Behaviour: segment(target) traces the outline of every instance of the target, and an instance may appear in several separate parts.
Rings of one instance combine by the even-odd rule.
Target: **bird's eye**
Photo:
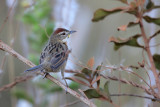
[[[62,35],[65,35],[65,33],[62,33]]]

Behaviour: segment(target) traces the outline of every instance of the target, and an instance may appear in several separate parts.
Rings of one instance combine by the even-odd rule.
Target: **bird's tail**
[[[24,71],[24,72],[28,72],[32,71],[33,72],[40,71],[44,69],[42,66],[42,64],[39,65],[34,67],[33,67]]]

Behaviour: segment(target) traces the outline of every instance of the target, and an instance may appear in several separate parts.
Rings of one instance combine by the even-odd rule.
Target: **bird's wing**
[[[65,52],[62,52],[58,54],[53,57],[52,56],[51,62],[50,60],[52,70],[55,70],[60,69],[58,68],[64,64],[64,61],[65,63],[68,57],[68,54],[67,56]]]
[[[55,45],[57,44],[51,45],[53,44],[50,44],[46,45],[46,46],[42,52],[40,58],[40,65],[45,59],[45,58],[49,56],[49,57],[52,56],[53,53],[57,46]]]

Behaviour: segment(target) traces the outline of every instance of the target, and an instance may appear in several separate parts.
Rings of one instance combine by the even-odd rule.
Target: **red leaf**
[[[123,25],[119,27],[118,26],[118,31],[121,30],[122,31],[126,31],[127,25]]]
[[[87,66],[91,69],[93,69],[94,63],[94,57],[93,57],[89,59],[87,63]]]
[[[91,85],[93,85],[93,84],[101,79],[101,76],[99,76],[95,79],[97,80],[92,81]]]

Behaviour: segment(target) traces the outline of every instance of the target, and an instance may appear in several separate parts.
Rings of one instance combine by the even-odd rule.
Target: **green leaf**
[[[75,75],[74,73],[74,76],[82,78],[86,80],[88,80],[84,74],[80,73],[76,73]]]
[[[75,82],[71,82],[69,85],[69,88],[74,89],[72,90],[76,90],[79,89],[80,85],[79,84]]]
[[[102,66],[102,64],[98,66],[97,65],[96,71],[100,71]]]
[[[157,69],[160,70],[160,55],[158,54],[154,54],[153,57],[154,62]]]
[[[96,89],[87,89],[89,90],[85,90],[84,92],[86,96],[90,99],[95,98],[101,98],[103,96],[99,94]]]
[[[90,77],[92,72],[93,71],[87,68],[83,68],[81,72],[87,76],[89,76]]]
[[[110,37],[109,42],[114,42],[114,46],[115,44],[114,49],[115,50],[117,50],[121,47],[127,45],[127,46],[131,46],[135,47],[144,48],[143,46],[139,45],[138,41],[136,40],[140,37],[142,36],[140,34],[136,34],[138,35],[135,35],[126,39],[119,38],[117,37],[118,38],[112,37]]]
[[[153,9],[157,9],[160,8],[160,5],[155,5],[153,1],[152,3],[153,0],[146,0],[146,5],[145,6],[146,10],[143,12],[149,12],[153,10]]]
[[[126,0],[117,0],[123,3],[128,4],[128,1]]]
[[[111,9],[113,10],[100,9],[96,10],[92,19],[93,22],[96,22],[101,20],[110,15],[121,11],[124,10],[124,7],[118,7],[120,8]]]
[[[146,9],[150,9],[154,7],[154,3],[150,0],[146,0],[146,1],[147,2]]]
[[[93,75],[93,79],[96,75],[96,79],[99,75],[99,73],[102,67],[103,62],[102,64],[101,62],[101,65],[97,66],[96,71],[94,71]],[[99,79],[97,82],[97,89],[99,89],[100,81]]]
[[[98,66],[97,67],[93,74],[93,78],[96,74],[99,74],[97,73],[101,70],[102,64]]]
[[[143,17],[145,21],[149,23],[153,23],[157,25],[160,25],[160,18],[153,18],[149,16],[145,16]]]
[[[33,104],[34,104],[34,99],[30,96],[28,95],[30,94],[26,93],[27,92],[22,89],[16,88],[17,89],[13,91],[12,94],[18,99],[23,99]]]
[[[111,100],[110,94],[109,92],[109,88],[108,84],[109,86],[109,81],[105,81],[107,82],[104,84],[104,91],[106,94],[109,100],[110,99]]]

